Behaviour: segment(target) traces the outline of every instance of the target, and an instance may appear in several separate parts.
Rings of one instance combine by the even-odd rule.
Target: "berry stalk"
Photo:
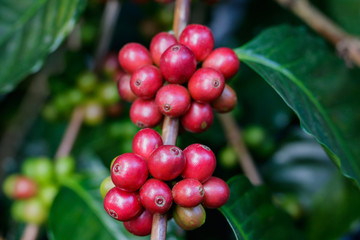
[[[179,37],[182,31],[186,26],[189,18],[190,10],[190,0],[176,0],[174,14],[174,18],[173,27],[174,33],[177,38]],[[164,145],[176,145],[176,141],[179,127],[179,122],[178,118],[172,118],[165,116],[162,131],[162,136]],[[166,240],[167,222],[167,216],[164,214],[154,214],[151,235],[151,240]]]
[[[223,127],[229,142],[234,148],[238,157],[241,167],[248,178],[253,185],[262,185],[263,181],[246,146],[243,140],[242,134],[233,117],[230,113],[226,114],[217,114],[218,117]]]

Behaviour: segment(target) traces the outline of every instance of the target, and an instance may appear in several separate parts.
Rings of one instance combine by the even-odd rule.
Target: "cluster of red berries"
[[[161,137],[155,130],[147,128],[141,130],[135,135],[132,145],[133,153],[125,153],[115,158],[111,165],[111,178],[105,179],[100,189],[104,199],[104,208],[110,216],[120,221],[124,221],[125,228],[130,232],[136,235],[144,236],[151,233],[153,213],[165,214],[169,212],[174,201],[177,205],[173,209],[173,217],[179,226],[187,230],[191,230],[201,226],[205,220],[205,211],[202,206],[209,208],[218,208],[227,202],[230,192],[226,183],[219,178],[212,177],[216,164],[215,154],[206,146],[199,144],[193,144],[182,150],[174,145],[163,145]],[[180,182],[175,181],[181,176]],[[150,173],[153,178],[148,178]]]
[[[237,73],[240,63],[234,51],[224,47],[213,50],[214,46],[214,40],[212,32],[208,27],[197,24],[191,24],[186,27],[181,34],[178,41],[172,34],[164,32],[159,33],[152,39],[149,52],[143,45],[136,43],[127,43],[120,51],[118,56],[120,65],[128,74],[122,75],[118,81],[118,88],[120,96],[125,100],[133,103],[130,110],[130,117],[134,124],[140,127],[154,127],[160,123],[164,115],[175,118],[181,118],[181,124],[187,131],[197,133],[207,130],[213,122],[213,116],[212,107],[216,111],[222,113],[231,111],[236,105],[237,99],[235,91],[225,82]],[[202,62],[201,68],[197,69],[197,64]],[[166,80],[167,84],[162,80]]]

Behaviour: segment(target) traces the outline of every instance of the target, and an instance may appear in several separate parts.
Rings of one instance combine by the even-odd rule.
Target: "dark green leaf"
[[[265,187],[255,187],[243,176],[238,175],[230,179],[228,183],[231,192],[229,202],[219,210],[224,214],[232,228],[237,239],[242,240],[268,240],[275,239],[273,240],[303,239],[299,233],[291,223],[291,218],[271,203],[271,196]]]
[[[21,80],[28,74],[39,70],[46,56],[57,48],[65,37],[73,28],[80,13],[85,8],[86,0],[21,0],[17,1],[7,0],[1,0],[0,17],[0,94],[9,91],[15,87],[17,83]]]
[[[343,62],[330,52],[324,42],[308,33],[304,28],[294,28],[287,26],[282,26],[268,29],[243,47],[236,49],[239,59],[251,67],[267,81],[299,117],[304,130],[314,136],[316,140],[336,156],[334,160],[344,175],[354,179],[359,185],[360,181],[360,147],[360,126],[359,122],[360,116],[360,103],[359,99],[360,93],[360,72],[356,70],[351,71],[347,69]]]
[[[358,204],[360,201],[360,194],[354,185],[337,173],[333,177],[322,191],[319,191],[314,201],[310,215],[309,221],[307,221],[307,235],[310,240],[325,239],[331,240],[332,239],[339,239],[345,232],[349,231],[351,224],[360,218],[360,205]]]
[[[351,33],[356,35],[360,35],[360,30],[359,26],[360,18],[360,1],[356,0],[331,0],[327,1],[327,6],[329,10],[330,14],[338,24],[340,24],[343,28]]]

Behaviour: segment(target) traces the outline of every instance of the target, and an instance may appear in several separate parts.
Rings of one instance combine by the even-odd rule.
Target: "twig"
[[[174,14],[174,18],[173,27],[174,33],[177,38],[179,37],[182,31],[186,26],[188,22],[190,10],[190,0],[176,0]],[[163,125],[162,132],[163,143],[166,145],[176,145],[176,141],[179,127],[179,120],[176,118],[165,117]],[[154,214],[151,235],[151,240],[166,240],[167,222],[167,215],[158,214]]]
[[[253,160],[243,140],[241,131],[230,112],[226,114],[216,114],[220,120],[226,134],[228,141],[233,147],[238,157],[241,166],[245,174],[253,185],[262,185],[263,181],[258,171],[257,170]]]
[[[190,6],[191,0],[176,0],[175,6],[174,17],[173,26],[173,30],[175,34],[175,38],[176,36],[178,38],[181,33],[186,26],[188,22],[190,11]]]
[[[98,44],[95,57],[95,62],[94,67],[95,71],[98,71],[101,66],[102,61],[105,55],[108,51],[110,43],[114,30],[116,23],[117,18],[121,8],[121,5],[120,1],[116,0],[107,0],[105,8],[102,16],[101,27],[101,37]]]
[[[40,228],[38,225],[34,224],[27,224],[25,227],[25,229],[21,237],[21,240],[33,240],[37,238]]]
[[[289,9],[296,15],[309,25],[313,30],[317,32],[334,45],[338,51],[341,57],[343,57],[348,64],[354,63],[358,66],[360,66],[360,39],[348,33],[322,13],[317,9],[307,0],[274,0],[278,3],[285,8]]]
[[[74,109],[71,119],[64,134],[61,142],[59,146],[55,155],[55,159],[56,159],[62,156],[66,156],[70,154],[72,148],[76,138],[78,134],[83,121],[84,115],[84,111],[82,107],[78,107]]]

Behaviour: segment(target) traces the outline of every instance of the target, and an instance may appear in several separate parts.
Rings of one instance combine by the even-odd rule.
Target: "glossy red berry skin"
[[[197,65],[195,56],[189,48],[184,45],[180,44],[175,44],[168,48],[162,55],[160,59],[160,69],[163,76],[168,83],[182,84],[188,81],[196,69],[196,65]]]
[[[215,169],[216,165],[216,158],[214,154],[209,147],[201,144],[191,144],[183,151],[185,155],[186,161],[186,165],[182,175],[183,178],[191,178],[199,180],[200,182],[204,182],[211,177]]]
[[[181,149],[175,146],[171,145],[164,145],[154,150],[154,151],[150,156],[148,160],[148,165],[150,174],[154,177],[161,180],[165,181],[169,181],[174,179],[180,175],[184,169],[186,161],[183,153]]]
[[[161,55],[171,46],[177,43],[175,36],[166,32],[160,32],[152,38],[150,45],[150,52],[154,63],[159,67]]]
[[[161,137],[159,133],[154,130],[150,128],[146,128],[137,132],[133,139],[132,146],[132,152],[141,156],[147,161],[152,152],[159,147],[163,145],[163,142]]]
[[[203,25],[197,24],[190,24],[183,30],[179,38],[179,42],[189,47],[193,52],[195,56],[197,61],[201,62],[202,61],[210,54],[214,47],[214,38],[212,33],[210,29],[207,27]]]
[[[149,51],[142,45],[138,43],[129,43],[125,45],[124,45],[119,52],[118,58],[121,66],[125,71],[131,74],[140,67],[145,65],[152,64],[152,60]]]
[[[213,114],[211,106],[207,103],[203,103],[193,102],[190,108],[186,114],[181,118],[181,123],[184,128],[188,131],[194,133],[200,133],[205,131],[212,125],[213,121]]]
[[[139,197],[139,194],[136,192],[127,192],[120,189],[121,188],[114,187],[107,193],[104,199],[104,208],[109,215],[115,219],[121,221],[127,221],[141,214],[143,210]]]
[[[172,204],[173,200],[171,190],[168,185],[164,183],[164,182],[157,179],[150,179],[141,187],[140,192],[140,199],[142,204],[146,209],[152,213],[158,213],[163,214],[167,212],[170,208]]]
[[[189,110],[191,103],[191,99],[190,95],[188,91],[184,86],[176,84],[169,84],[160,88],[157,93],[155,101],[161,113],[167,116],[174,117],[178,117],[183,115]]]
[[[133,102],[137,97],[133,92],[131,89],[130,85],[131,75],[127,74],[122,74],[120,78],[119,78],[117,82],[118,90],[120,97],[124,100],[128,102]]]
[[[163,81],[162,76],[160,70],[156,67],[152,65],[146,65],[139,68],[132,74],[130,82],[130,86],[132,91],[139,97],[143,99],[149,99],[153,98],[156,94],[159,88],[163,85]]]
[[[191,96],[194,100],[201,102],[209,102],[213,101],[219,97],[223,91],[225,86],[225,81],[223,75],[219,71],[209,68],[201,68],[196,71],[190,79],[188,84],[188,88]]]
[[[150,100],[136,99],[133,103],[130,109],[130,117],[133,123],[139,127],[142,128],[150,127],[154,127],[158,125],[161,121],[163,116],[160,112],[154,100]]]
[[[123,222],[124,227],[131,233],[137,236],[146,236],[150,234],[151,233],[153,217],[153,214],[146,210],[144,210],[142,214],[139,216],[134,218],[129,221]]]
[[[148,171],[146,162],[144,158],[140,156],[133,153],[126,153],[117,157],[115,161],[113,162],[111,170],[111,178],[115,186],[116,186],[126,191],[131,191],[129,192],[137,191],[144,184],[147,179],[148,175]]]
[[[237,95],[235,91],[230,86],[226,84],[224,89],[222,93],[219,98],[218,98],[212,102],[211,101],[211,105],[215,110],[216,111],[220,113],[224,113],[232,111],[236,106],[237,102]]]
[[[229,48],[223,47],[221,48],[215,49],[205,60],[202,65],[202,67],[207,67],[215,69],[221,72],[224,76],[225,80],[227,80],[231,78],[238,72],[240,64],[240,62],[237,56],[233,50]]]
[[[202,185],[198,180],[189,178],[180,181],[176,183],[172,189],[173,198],[175,203],[183,207],[194,207],[200,204],[203,200],[204,194],[204,190]]]
[[[228,186],[226,182],[219,178],[215,177],[210,177],[203,185],[205,194],[204,195],[203,205],[207,208],[219,208],[225,204],[228,200],[230,196],[230,191]]]

